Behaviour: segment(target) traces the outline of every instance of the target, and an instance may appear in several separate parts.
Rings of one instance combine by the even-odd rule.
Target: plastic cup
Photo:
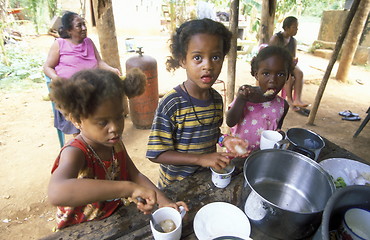
[[[224,188],[228,186],[228,185],[231,181],[231,176],[235,168],[235,166],[233,165],[229,165],[220,171],[211,168],[212,174],[212,181],[215,186],[219,188]]]

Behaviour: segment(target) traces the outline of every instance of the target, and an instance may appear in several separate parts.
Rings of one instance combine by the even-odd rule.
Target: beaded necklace
[[[193,111],[198,122],[203,126],[205,125],[205,124],[201,122],[197,115],[197,114],[195,110],[194,104],[192,102],[190,94],[189,94],[185,85],[185,82],[183,82],[183,86],[185,91],[187,94],[189,98],[189,100],[192,106]],[[213,94],[210,88],[209,91],[213,104],[214,108],[212,122],[212,125],[214,121],[216,116],[216,106]]]
[[[87,146],[89,150],[93,153],[95,157],[99,162],[100,166],[101,165],[105,172],[106,176],[107,179],[108,177],[108,180],[114,180],[115,170],[115,162],[114,147],[112,147],[112,154],[111,169],[111,173],[108,173],[108,169],[105,166],[102,160],[99,156],[95,151],[92,146],[87,143],[81,135],[81,138],[83,141]]]

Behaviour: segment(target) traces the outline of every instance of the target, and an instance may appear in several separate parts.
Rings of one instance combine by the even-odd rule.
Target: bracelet
[[[224,134],[220,136],[218,140],[218,143],[220,147],[223,147],[224,145],[222,143],[227,136],[230,136],[228,134]]]

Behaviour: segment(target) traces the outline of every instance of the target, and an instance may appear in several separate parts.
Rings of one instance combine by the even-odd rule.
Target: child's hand
[[[262,93],[260,88],[259,87],[255,87],[248,85],[244,85],[240,87],[237,94],[237,97],[240,98],[244,99],[246,101],[252,101],[252,102],[259,98],[261,98],[260,97]]]
[[[200,165],[203,167],[211,167],[217,170],[220,170],[224,168],[230,163],[231,159],[235,157],[235,154],[231,153],[224,153],[217,152],[213,153],[207,154],[202,154],[199,160]]]
[[[163,205],[161,204],[159,204],[159,208],[164,207],[170,207],[174,208],[178,211],[180,211],[179,207],[182,206],[183,206],[186,211],[189,211],[188,207],[186,203],[182,201],[179,201],[175,203],[169,200],[169,202]]]
[[[119,76],[121,76],[121,71],[120,73],[119,69],[111,67],[111,71],[115,73]]]
[[[157,202],[157,198],[156,193],[153,189],[145,188],[139,186],[133,191],[132,195],[132,199],[136,199],[134,200],[137,205],[137,208],[145,214],[150,214],[152,211],[154,207]]]
[[[236,157],[245,157],[249,155],[250,151],[247,151],[248,144],[243,140],[239,138],[230,136],[226,136],[223,142],[223,144],[227,149],[230,152],[236,155],[234,156]]]

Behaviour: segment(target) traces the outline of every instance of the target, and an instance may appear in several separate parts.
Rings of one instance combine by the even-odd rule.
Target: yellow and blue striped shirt
[[[213,97],[208,100],[201,100],[190,97],[179,85],[166,94],[159,103],[150,133],[146,157],[150,159],[155,158],[165,151],[173,150],[183,153],[202,154],[215,152],[217,140],[220,135],[220,129],[223,119],[223,103],[221,95],[214,89],[210,90]],[[175,181],[179,181],[194,173],[201,166],[189,165],[174,165],[160,164],[160,177],[158,186],[162,188],[170,184]]]

